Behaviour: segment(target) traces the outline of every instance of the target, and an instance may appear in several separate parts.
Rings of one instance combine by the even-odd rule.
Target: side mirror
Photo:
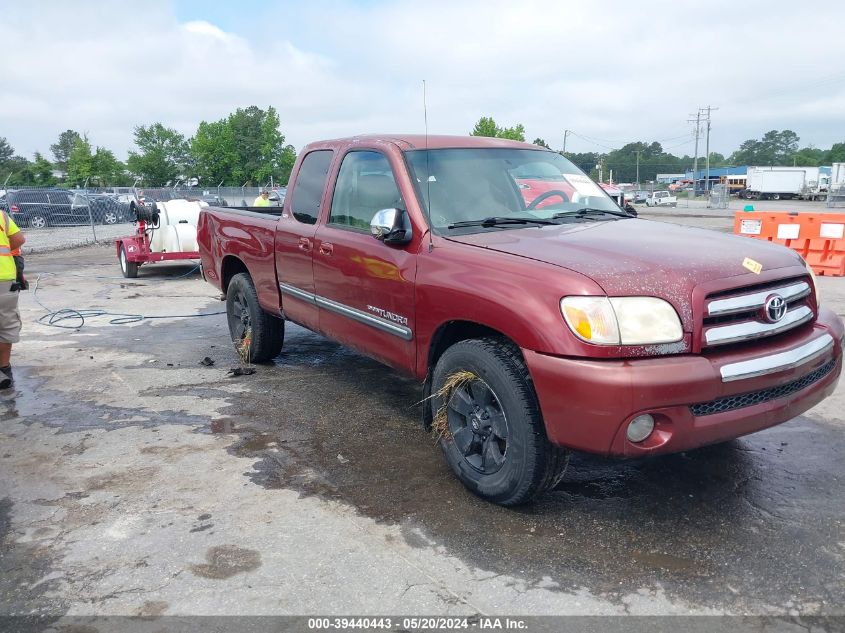
[[[406,211],[396,208],[389,208],[378,211],[374,216],[370,224],[371,233],[375,239],[382,241],[386,244],[397,245],[401,245],[409,243],[412,238],[412,228],[408,217]]]

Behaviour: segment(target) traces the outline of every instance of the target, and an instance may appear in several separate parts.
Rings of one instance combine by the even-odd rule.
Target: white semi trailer
[[[774,199],[772,200],[799,198],[810,199],[822,199],[826,198],[829,186],[829,179],[826,174],[822,174],[819,167],[748,167],[746,188],[742,195],[748,199]]]

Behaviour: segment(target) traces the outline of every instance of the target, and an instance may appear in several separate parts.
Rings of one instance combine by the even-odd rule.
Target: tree
[[[158,122],[148,126],[136,126],[134,130],[135,143],[140,152],[130,151],[127,166],[132,173],[144,179],[146,185],[164,185],[175,180],[181,176],[188,176],[186,172],[191,162],[189,144],[181,133]]]
[[[63,171],[67,171],[67,164],[71,153],[75,147],[77,142],[82,139],[81,135],[74,130],[68,129],[60,134],[56,143],[51,145],[50,149],[56,161],[56,166]]]
[[[727,165],[726,158],[721,154],[717,152],[710,152],[710,167],[721,167]]]
[[[534,139],[533,144],[547,149],[551,149],[549,145],[546,143],[544,139],[538,137]]]
[[[470,134],[474,136],[493,137],[497,137],[499,129],[492,117],[481,117],[474,127]]]
[[[474,136],[479,136],[503,138],[514,140],[525,141],[525,130],[523,124],[518,124],[510,128],[502,128],[498,126],[492,117],[481,117],[474,127],[470,134]]]
[[[797,151],[793,156],[793,164],[800,166],[819,166],[825,164],[828,152],[811,146],[808,146]]]
[[[82,136],[75,144],[68,157],[67,165],[66,182],[71,185],[80,186],[84,186],[92,175],[93,158],[91,145],[86,136]]]
[[[197,174],[204,183],[215,185],[221,182],[232,185],[241,185],[245,183],[262,184],[269,182],[287,183],[296,157],[294,147],[285,144],[285,137],[279,130],[280,121],[276,110],[271,106],[265,111],[254,105],[244,109],[238,109],[226,118],[216,122],[201,122],[191,144],[191,152],[196,164]]]
[[[240,185],[243,181],[235,183],[234,173],[237,163],[237,156],[234,149],[234,139],[226,118],[215,122],[200,122],[197,131],[191,141],[191,151],[196,167],[196,176],[207,186],[219,184]]]
[[[572,152],[562,153],[561,154],[568,158],[570,161],[582,170],[589,173],[594,169],[599,160],[599,153],[591,152],[580,153]]]
[[[777,131],[772,130],[765,133],[761,140],[749,139],[741,144],[738,150],[731,155],[730,162],[736,165],[769,165],[773,166],[793,164],[793,158],[798,149],[799,138],[797,134],[790,130]]]
[[[835,162],[845,162],[845,142],[841,142],[833,144],[830,150],[826,154],[826,158],[825,163],[828,164]]]
[[[8,178],[8,186],[12,187],[31,186],[37,184],[35,176],[32,170],[32,163],[25,158],[20,156],[11,156],[2,166],[0,185]]]
[[[525,142],[525,130],[523,124],[517,124],[516,126],[509,128],[503,128],[498,130],[497,136],[501,138]]]
[[[13,157],[14,153],[14,148],[10,145],[5,137],[0,137],[0,165],[3,165],[7,162]]]
[[[53,166],[43,155],[38,152],[35,152],[34,157],[35,159],[32,168],[33,174],[38,185],[43,186],[53,186],[56,184],[56,180],[53,174]]]
[[[111,151],[102,147],[97,147],[92,158],[92,177],[95,178],[100,186],[129,184],[128,176],[125,165],[117,159]]]

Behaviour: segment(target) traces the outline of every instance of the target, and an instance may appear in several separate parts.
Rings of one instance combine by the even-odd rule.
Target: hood
[[[743,264],[745,257],[762,264],[763,271],[799,265],[798,255],[783,247],[765,241],[654,221],[634,219],[624,219],[552,226],[494,230],[476,234],[450,237],[452,241],[520,256],[563,267],[585,275],[600,285],[609,296],[625,296],[640,295],[661,297],[674,304],[686,326],[692,323],[691,296],[694,287],[709,281],[750,274]]]

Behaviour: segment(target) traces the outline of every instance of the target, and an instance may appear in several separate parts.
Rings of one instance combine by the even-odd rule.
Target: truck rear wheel
[[[559,483],[568,462],[569,452],[549,444],[536,396],[526,367],[516,346],[502,339],[472,339],[458,342],[443,353],[433,372],[431,401],[434,432],[439,433],[439,442],[447,462],[464,485],[477,495],[497,504],[511,506],[527,502]]]
[[[251,278],[247,273],[238,273],[232,277],[228,285],[226,299],[228,324],[231,337],[237,351],[249,362],[262,362],[270,360],[279,354],[282,348],[284,339],[284,321],[265,312],[260,306],[255,288]]]

